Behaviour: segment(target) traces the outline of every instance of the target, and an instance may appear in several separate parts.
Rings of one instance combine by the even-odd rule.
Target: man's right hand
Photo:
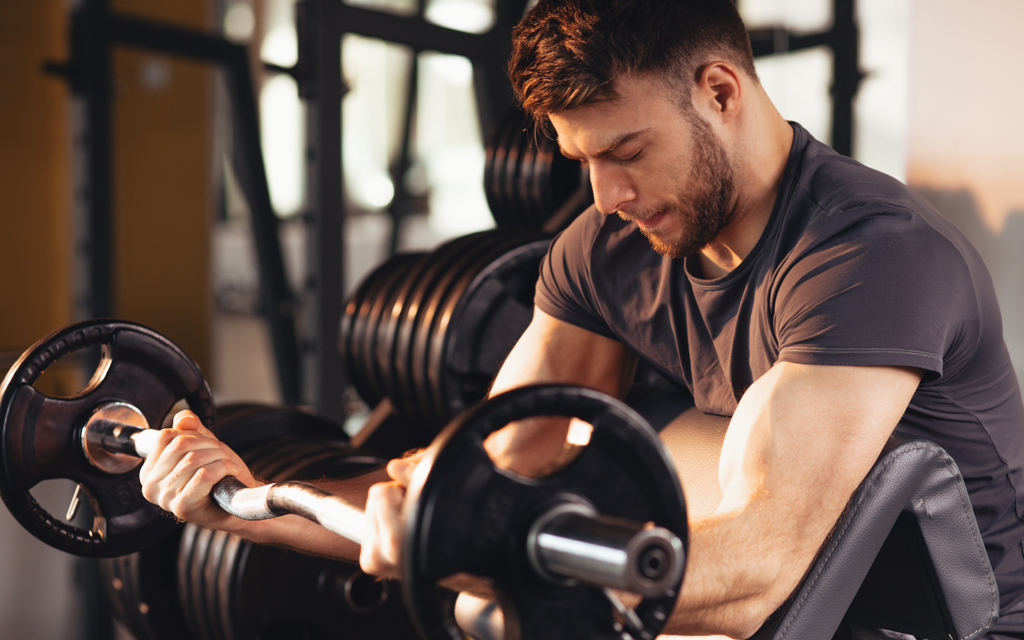
[[[219,530],[234,531],[244,526],[245,522],[226,513],[215,504],[209,494],[216,483],[226,476],[236,476],[245,486],[253,487],[259,485],[241,458],[204,426],[197,416],[190,411],[182,411],[175,416],[172,428],[161,430],[157,445],[140,468],[143,497],[179,518],[201,526]]]
[[[389,461],[386,472],[392,480],[375,484],[369,488],[365,512],[363,540],[359,557],[360,566],[365,573],[381,577],[399,578],[405,527],[401,517],[402,507],[411,478],[426,451],[419,451],[413,455]]]

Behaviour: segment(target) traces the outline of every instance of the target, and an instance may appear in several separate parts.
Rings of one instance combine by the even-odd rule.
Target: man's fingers
[[[172,428],[176,430],[190,431],[194,431],[205,437],[217,438],[212,432],[204,426],[201,420],[191,410],[184,410],[178,412],[174,417],[172,424]]]
[[[364,518],[364,537],[360,552],[359,565],[368,574],[384,577],[398,577],[401,554],[401,537],[400,509],[405,493],[404,487],[397,482],[385,482],[371,486],[368,493],[367,506]]]
[[[178,457],[176,463],[168,469],[157,468],[154,473],[143,478],[142,485],[143,497],[182,518],[189,519],[184,512],[179,512],[185,498],[203,499],[208,493],[213,484],[225,476],[239,474],[242,470],[237,464],[225,457],[220,449],[216,448],[190,450]],[[192,493],[198,487],[206,487],[206,493]],[[169,456],[165,456],[164,467],[170,465]],[[198,478],[200,482],[197,486],[194,482]],[[184,511],[190,512],[191,508]]]
[[[414,471],[426,453],[427,449],[421,449],[410,453],[401,458],[389,461],[387,468],[388,475],[395,481],[399,483],[404,487],[408,487],[410,483]]]
[[[207,506],[210,500],[209,495],[214,485],[226,476],[238,474],[239,470],[237,466],[229,460],[221,459],[216,459],[196,468],[203,456],[196,456],[196,460],[186,467],[184,464],[179,476],[185,482],[173,496],[168,496],[166,509],[181,518],[188,520],[193,520],[200,515],[200,505]]]

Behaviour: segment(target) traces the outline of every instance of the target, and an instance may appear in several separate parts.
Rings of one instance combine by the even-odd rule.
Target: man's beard
[[[643,219],[664,211],[679,220],[683,231],[677,240],[660,237],[656,230],[640,229],[650,242],[654,250],[660,254],[676,259],[694,255],[713,241],[725,227],[732,222],[735,212],[734,200],[735,190],[733,171],[721,142],[715,137],[708,123],[693,113],[690,118],[694,133],[693,160],[691,166],[690,183],[694,191],[689,194],[678,194],[679,205],[664,203],[642,210],[636,210],[620,216],[627,220]],[[689,211],[679,209],[685,206]]]

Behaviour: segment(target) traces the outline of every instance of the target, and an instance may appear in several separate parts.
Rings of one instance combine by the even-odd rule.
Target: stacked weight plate
[[[193,637],[184,620],[178,600],[176,585],[176,564],[178,547],[182,534],[182,528],[142,551],[122,556],[99,560],[101,574],[108,598],[117,616],[138,640],[189,640]]]
[[[308,556],[272,547],[258,546],[228,534],[185,525],[172,536],[136,554],[102,561],[108,595],[126,626],[138,640],[268,640],[300,638],[306,640],[400,638],[413,638],[396,591],[362,574],[355,565]],[[220,437],[244,458],[254,474],[269,481],[342,477],[381,465],[384,460],[352,450],[340,428],[327,420],[290,409],[235,404],[221,411]]]
[[[559,216],[558,228],[551,228],[548,223],[581,187],[581,183],[586,186],[579,164],[562,156],[556,141],[527,125],[524,113],[514,108],[501,120],[489,139],[486,151],[484,187],[490,209],[498,227],[540,228],[555,231],[567,224],[593,201],[584,199],[579,201],[568,215]]]
[[[339,334],[339,348],[350,377],[361,397],[372,407],[387,397],[426,443],[454,416],[484,397],[492,377],[531,319],[534,289],[540,264],[551,238],[535,231],[500,229],[465,236],[448,242],[429,254],[400,254],[376,269],[363,281],[347,303]]]

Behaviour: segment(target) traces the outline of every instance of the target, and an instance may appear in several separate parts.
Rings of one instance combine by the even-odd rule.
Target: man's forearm
[[[355,561],[359,558],[360,549],[359,545],[331,532],[319,525],[299,516],[288,515],[262,521],[239,521],[239,526],[232,532],[239,536],[257,543],[288,547],[310,554]],[[383,468],[362,475],[340,480],[328,480],[316,482],[318,486],[347,500],[358,507],[365,508],[368,488],[373,484],[390,480]]]
[[[737,638],[746,638],[759,628],[763,622],[785,599],[778,594],[788,592],[781,583],[791,582],[794,588],[802,574],[801,570],[779,566],[780,550],[775,544],[770,533],[757,535],[763,527],[750,523],[750,518],[735,514],[713,516],[691,523],[688,560],[682,591],[664,633],[687,635],[722,634]]]

